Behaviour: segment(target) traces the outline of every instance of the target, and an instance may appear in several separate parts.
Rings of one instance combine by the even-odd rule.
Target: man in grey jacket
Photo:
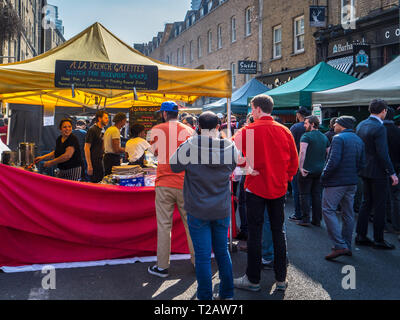
[[[233,143],[226,139],[218,139],[219,133],[219,126],[218,117],[212,112],[205,112],[199,118],[200,135],[194,136],[181,145],[170,160],[171,170],[176,173],[185,171],[184,190],[184,202],[187,213],[189,230],[194,245],[196,273],[198,284],[197,296],[199,300],[209,300],[213,299],[212,289],[211,254],[213,249],[218,265],[221,282],[218,299],[232,299],[234,291],[233,281],[232,264],[228,248],[228,230],[230,223],[231,204],[230,177],[236,166],[238,157],[238,151]]]

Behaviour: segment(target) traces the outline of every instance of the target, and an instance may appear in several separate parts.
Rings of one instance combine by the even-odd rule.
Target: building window
[[[273,59],[280,58],[282,54],[281,50],[282,38],[282,29],[281,24],[273,29]]]
[[[177,52],[176,65],[179,66],[179,60],[180,54],[180,50],[178,47]]]
[[[217,34],[218,49],[221,49],[222,47],[222,25],[218,25]]]
[[[237,18],[233,17],[231,19],[231,42],[235,42],[236,40],[236,19]]]
[[[190,41],[189,47],[190,55],[190,61],[192,62],[194,59],[193,41]]]
[[[341,0],[341,23],[344,24],[350,24],[351,22],[355,21],[355,7],[354,0]]]
[[[187,30],[190,26],[190,19],[187,19],[186,24],[186,25]]]
[[[224,0],[219,0],[219,5],[220,5],[226,1]]]
[[[245,35],[247,36],[251,35],[251,8],[247,8],[245,12]]]
[[[182,48],[182,59],[183,65],[186,65],[186,52],[185,48],[186,49],[184,45]]]
[[[191,22],[193,26],[195,22],[195,16],[194,13],[191,17]]]
[[[213,6],[212,0],[208,1],[208,5],[207,3],[208,8],[208,12],[210,12],[212,8],[212,4]]]
[[[231,67],[232,79],[232,88],[235,89],[236,87],[236,65],[235,63],[231,63]]]
[[[300,17],[296,18],[294,22],[294,51],[295,53],[299,53],[304,51],[304,15]]]
[[[198,53],[198,58],[201,58],[202,56],[202,44],[200,36],[197,41]]]
[[[204,15],[204,8],[203,6],[200,10],[200,17],[203,17]]]
[[[170,58],[168,54],[167,56],[167,62],[166,60],[167,64],[170,64]]]
[[[208,44],[208,53],[211,53],[212,51],[212,33],[210,29],[207,34]]]

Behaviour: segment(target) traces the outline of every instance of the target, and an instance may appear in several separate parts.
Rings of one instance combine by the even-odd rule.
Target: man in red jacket
[[[284,291],[287,287],[286,278],[287,273],[286,254],[286,241],[283,227],[284,221],[284,205],[288,184],[297,173],[299,164],[297,149],[294,139],[289,129],[273,120],[271,116],[274,104],[273,99],[266,95],[258,95],[251,101],[252,112],[255,122],[239,130],[233,138],[235,143],[246,159],[246,163],[249,173],[246,178],[245,184],[248,221],[248,254],[246,274],[241,278],[233,280],[235,287],[252,291],[260,291],[262,229],[264,220],[264,212],[267,207],[271,226],[274,248],[274,268],[276,280],[276,289]]]

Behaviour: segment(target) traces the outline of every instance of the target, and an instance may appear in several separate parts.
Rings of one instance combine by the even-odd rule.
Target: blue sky
[[[49,3],[59,7],[59,17],[63,22],[65,30],[65,39],[69,39],[94,23],[99,22],[121,39],[128,44],[149,42],[159,31],[163,31],[165,23],[169,22],[182,21],[185,17],[187,10],[190,10],[190,0],[48,0]]]

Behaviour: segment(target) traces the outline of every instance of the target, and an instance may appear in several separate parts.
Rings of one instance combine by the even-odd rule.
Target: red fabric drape
[[[157,240],[157,227],[154,201],[155,197],[154,187],[136,188],[100,185],[67,181],[24,171],[25,170],[0,165],[0,266],[16,266],[34,264],[87,261],[140,256],[152,256],[156,254]],[[175,209],[172,236],[171,253],[188,253],[186,234],[178,212]]]

